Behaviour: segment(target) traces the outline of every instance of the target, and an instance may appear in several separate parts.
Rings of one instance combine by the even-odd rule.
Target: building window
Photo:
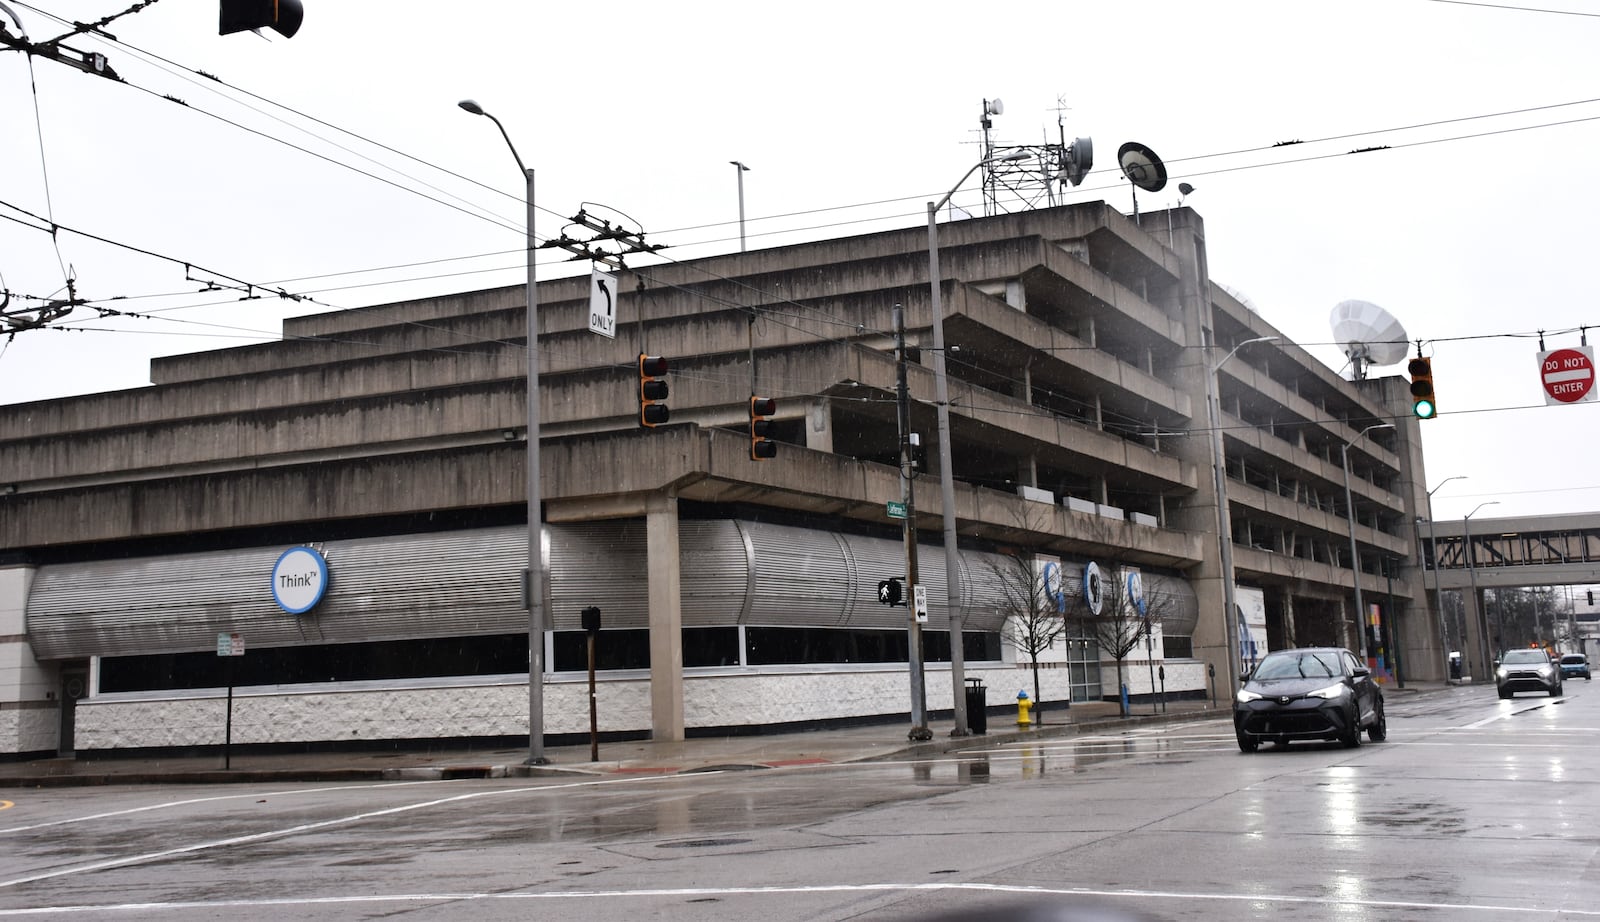
[[[1163,635],[1163,656],[1167,659],[1186,659],[1193,658],[1192,638],[1187,636],[1175,636]]]
[[[526,633],[498,635],[251,649],[242,657],[217,657],[213,651],[101,657],[99,690],[106,693],[163,691],[236,686],[288,686],[301,684],[526,674],[528,659]],[[746,628],[746,661],[740,661],[740,628],[733,626],[683,629],[684,668],[906,662],[906,632],[804,628]],[[651,666],[648,629],[601,630],[596,643],[596,671],[643,670]],[[587,672],[587,634],[582,631],[558,631],[551,634],[553,654],[547,670],[558,673]],[[967,660],[992,662],[1001,659],[998,633],[967,632],[964,649]],[[925,633],[925,660],[940,663],[949,659],[948,632]]]
[[[528,668],[527,634],[513,634],[270,648],[249,648],[243,656],[221,658],[213,652],[200,652],[101,657],[98,690],[108,693],[244,686],[279,685],[526,673]]]

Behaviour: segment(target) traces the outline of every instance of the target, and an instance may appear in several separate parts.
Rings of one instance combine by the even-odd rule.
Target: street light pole
[[[525,587],[529,617],[528,627],[529,665],[529,751],[525,765],[549,764],[544,749],[543,677],[544,569],[542,546],[538,332],[538,307],[535,264],[535,172],[525,166],[502,123],[470,98],[457,103],[464,111],[489,118],[500,131],[525,179],[526,230],[525,234],[526,256],[526,480],[528,536]]]
[[[1362,573],[1360,564],[1355,532],[1356,517],[1351,490],[1348,448],[1363,438],[1367,433],[1376,429],[1395,428],[1394,423],[1380,423],[1363,428],[1355,438],[1341,446],[1349,539],[1351,553],[1355,603],[1357,618],[1359,654],[1362,662],[1367,664],[1368,654],[1366,639],[1366,614],[1360,582]]]
[[[740,251],[745,253],[746,249],[744,192],[743,187],[743,173],[751,169],[738,160],[728,162],[736,167],[736,173],[738,180],[739,225],[740,237]]]
[[[1219,361],[1209,367],[1206,377],[1207,401],[1218,520],[1219,549],[1224,597],[1224,628],[1227,635],[1226,649],[1229,673],[1230,700],[1237,688],[1240,674],[1239,648],[1240,637],[1236,620],[1237,611],[1231,529],[1231,513],[1227,497],[1225,463],[1221,425],[1218,375],[1222,367],[1244,346],[1260,342],[1275,341],[1280,338],[1274,335],[1253,338],[1240,342]]]
[[[976,170],[992,162],[1010,162],[1029,158],[1030,153],[1016,152],[999,158],[989,157],[974,164],[938,202],[928,202],[928,247],[938,450],[950,646],[954,725],[951,735],[958,738],[969,734],[969,723],[965,700],[964,651],[964,619],[962,612],[959,579],[959,563],[953,479],[945,337],[943,328],[942,291],[936,214]]]
[[[1488,618],[1484,606],[1479,599],[1475,573],[1475,555],[1470,535],[1469,519],[1486,505],[1498,504],[1500,501],[1487,501],[1480,504],[1463,517],[1463,540],[1466,553],[1469,575],[1470,590],[1472,594],[1477,625],[1481,638],[1480,657],[1483,668],[1482,674],[1486,679],[1493,674],[1492,663],[1489,650],[1490,643]]]
[[[1444,480],[1427,492],[1426,501],[1428,510],[1429,550],[1434,577],[1434,607],[1440,630],[1444,674],[1445,680],[1449,680],[1449,643],[1444,614],[1442,608],[1442,593],[1440,587],[1440,576],[1431,499],[1432,495],[1450,481],[1458,479],[1466,479],[1466,475],[1454,475]]]

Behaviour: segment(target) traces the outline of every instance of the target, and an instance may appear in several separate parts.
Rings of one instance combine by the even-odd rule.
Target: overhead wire
[[[184,68],[192,73],[202,76],[229,88],[294,113],[303,118],[307,118],[320,124],[338,131],[348,134],[365,142],[373,144],[398,155],[403,156],[434,169],[440,169],[451,175],[491,190],[505,194],[503,190],[499,190],[440,167],[436,165],[404,153],[394,148],[383,145],[340,127],[305,114],[299,111],[272,101],[265,98],[225,83],[210,75]],[[1532,107],[1487,115],[1435,121],[1436,122],[1419,123],[1401,128],[1380,129],[1372,132],[1361,132],[1342,135],[1337,135],[1316,139],[1316,141],[1302,143],[1316,143],[1320,141],[1337,140],[1384,132],[1404,130],[1412,128],[1426,127],[1484,118],[1497,117],[1505,115],[1544,110],[1569,105],[1576,105],[1596,100],[1584,100],[1571,103],[1566,103],[1549,106]],[[293,148],[355,171],[362,174],[397,187],[405,191],[409,191],[422,196],[438,203],[453,207],[446,203],[427,195],[371,173],[338,161],[321,154],[308,150],[297,145],[289,144]],[[770,312],[774,308],[785,305],[802,308],[813,312],[817,309],[815,304],[806,305],[787,299],[782,299],[767,302],[759,307],[752,307],[748,305],[740,305],[735,301],[708,298],[708,300],[719,301],[727,306],[753,310],[765,310]],[[1302,162],[1306,160],[1345,155],[1350,152],[1322,155],[1317,157],[1299,158],[1267,164],[1261,164],[1216,170],[1197,175],[1209,175],[1209,173],[1228,172],[1240,169],[1256,168],[1262,166],[1280,165],[1284,163]],[[794,233],[806,230],[824,229],[845,224],[880,222],[886,220],[890,220],[893,216],[888,217],[874,217],[836,224],[813,226],[809,228],[791,229],[770,233]],[[224,117],[184,104],[187,108],[195,108],[195,110],[212,117],[217,118],[226,123],[273,140],[280,140],[280,143],[288,143],[262,133]],[[771,216],[772,217],[782,217],[821,213],[859,207],[863,207],[861,203],[851,205],[835,206],[829,208],[790,213],[789,215]],[[1266,150],[1272,148],[1253,148],[1227,152],[1222,154],[1204,155],[1187,158],[1179,158],[1173,162],[1179,162],[1185,160],[1195,160],[1254,151]],[[182,68],[182,66],[154,54],[135,47],[125,42],[117,42],[121,45],[139,53],[169,63],[176,67]],[[1464,137],[1480,137],[1485,135],[1503,133],[1511,131],[1528,130],[1535,127],[1549,127],[1547,124],[1537,126],[1527,126],[1471,135]],[[836,318],[819,318],[813,313],[807,318],[814,320],[821,319],[825,322],[832,322],[840,325],[853,327],[857,325],[847,320]],[[372,159],[314,134],[312,136],[331,144],[346,152],[375,163]],[[345,288],[354,287],[374,287],[382,285],[399,284],[409,280],[397,280],[393,281],[366,283],[353,286],[344,286]],[[735,280],[725,278],[712,273],[697,265],[696,268],[719,280],[737,285],[742,283]],[[888,199],[873,203],[865,203],[870,205],[908,201],[917,197],[907,197],[899,199]],[[492,223],[514,230],[522,230],[509,222],[496,219],[492,219]],[[1436,143],[1446,140],[1457,140],[1461,138],[1452,138],[1448,139],[1435,139],[1428,141],[1411,142],[1411,144],[1400,146],[1412,146],[1417,144]],[[480,272],[507,271],[496,269],[484,269],[471,272],[454,274],[452,275],[461,275],[476,274]],[[1552,123],[1553,124],[1568,124],[1578,121],[1589,121],[1593,119],[1576,119],[1564,122]],[[689,290],[686,286],[674,284],[670,286],[688,292]],[[154,91],[149,90],[142,87],[135,86],[135,88],[154,95]],[[400,174],[413,181],[422,182],[409,174]],[[683,265],[689,265],[666,256],[668,261]],[[422,277],[418,280],[453,276],[432,276]],[[484,216],[468,211],[471,216],[483,218]],[[287,124],[284,120],[268,115],[268,117]],[[799,324],[791,324],[797,331],[801,331]],[[700,225],[696,227],[709,227],[722,225]],[[655,280],[658,285],[663,283],[661,279],[657,278]],[[547,209],[542,209],[548,213],[554,214],[556,213]],[[425,183],[421,183],[429,188],[436,188]],[[694,296],[701,297],[707,297],[702,293]],[[315,303],[323,303],[310,298]],[[1104,188],[1115,188],[1115,185]],[[333,304],[324,306],[335,307]],[[882,333],[887,331],[876,331]],[[1092,190],[1097,187],[1091,187]],[[1130,418],[1129,421],[1135,421]]]

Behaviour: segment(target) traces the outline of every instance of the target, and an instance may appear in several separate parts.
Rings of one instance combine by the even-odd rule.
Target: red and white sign
[[[1568,404],[1578,402],[1593,402],[1596,398],[1593,347],[1581,346],[1577,348],[1564,348],[1540,353],[1541,380],[1548,404]]]

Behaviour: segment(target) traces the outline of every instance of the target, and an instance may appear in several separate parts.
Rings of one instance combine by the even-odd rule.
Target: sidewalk
[[[1128,718],[1119,717],[1116,702],[1086,702],[1047,710],[1043,723],[1019,729],[1014,711],[987,714],[988,734],[951,738],[949,721],[932,723],[933,740],[919,743],[908,740],[906,723],[878,723],[852,727],[669,741],[639,740],[600,743],[598,761],[591,761],[589,744],[546,746],[547,766],[525,766],[526,746],[512,746],[489,749],[407,749],[380,751],[232,753],[225,771],[220,750],[196,755],[40,759],[20,762],[0,762],[0,789],[33,787],[250,782],[337,782],[519,777],[583,774],[666,774],[718,770],[757,770],[800,765],[924,758],[956,750],[1001,745],[1031,738],[1051,738],[1165,722],[1229,718],[1229,702],[1221,701],[1215,709],[1208,700],[1168,701],[1166,713],[1154,713],[1151,702],[1135,703]],[[1386,688],[1388,696],[1446,688],[1445,683],[1408,683],[1406,690]]]

